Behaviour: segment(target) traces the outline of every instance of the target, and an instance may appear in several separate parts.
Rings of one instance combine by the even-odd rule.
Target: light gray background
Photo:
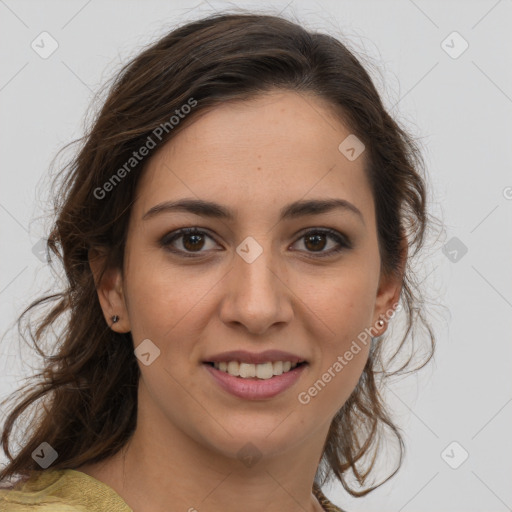
[[[512,444],[510,436],[512,415],[511,343],[512,293],[512,174],[511,170],[512,100],[512,0],[434,1],[419,0],[371,1],[238,2],[124,1],[0,1],[1,76],[0,81],[1,178],[0,197],[0,328],[5,337],[0,345],[1,399],[32,373],[29,354],[19,350],[12,323],[24,306],[55,282],[47,267],[32,251],[50,223],[43,217],[51,204],[45,186],[48,167],[57,150],[81,134],[83,119],[95,90],[138,49],[176,25],[234,5],[300,19],[310,28],[345,37],[355,50],[367,54],[378,67],[372,73],[390,111],[421,141],[432,185],[432,211],[446,223],[446,244],[463,243],[468,252],[454,262],[443,254],[442,243],[422,264],[427,287],[448,312],[434,317],[438,341],[435,362],[420,374],[397,382],[387,394],[405,438],[407,452],[401,471],[389,482],[363,499],[351,498],[337,484],[325,488],[326,494],[336,503],[350,511],[480,511],[484,512],[512,510]],[[44,60],[30,46],[43,30],[49,32],[60,47]],[[457,58],[450,57],[441,43],[456,30],[470,46]],[[461,39],[447,39],[452,53],[462,48]],[[462,449],[468,452],[469,457],[457,470],[449,467],[460,461]],[[455,440],[457,447],[444,451]]]

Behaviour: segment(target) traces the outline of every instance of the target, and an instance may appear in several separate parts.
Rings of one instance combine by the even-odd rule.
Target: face
[[[381,275],[374,202],[364,170],[365,153],[351,162],[337,148],[350,132],[319,99],[290,92],[273,92],[248,101],[224,104],[199,117],[153,155],[140,182],[131,214],[126,246],[124,274],[113,268],[99,295],[106,319],[117,313],[121,320],[111,327],[120,332],[131,332],[135,348],[142,344],[146,364],[139,360],[141,373],[139,408],[169,433],[181,433],[195,440],[199,445],[225,455],[234,456],[249,440],[265,455],[304,445],[327,428],[356,385],[368,357],[370,339],[364,344],[356,340],[397,302],[399,284]],[[269,350],[285,351],[306,361],[294,375],[280,391],[272,396],[240,397],[222,386],[208,363],[219,353],[241,349],[256,354]],[[218,209],[158,208],[154,206],[185,199],[218,204]],[[340,200],[339,207],[299,208],[308,202]],[[182,228],[194,228],[198,233],[178,233]],[[267,391],[273,379],[263,379]],[[225,209],[232,217],[220,215]]]

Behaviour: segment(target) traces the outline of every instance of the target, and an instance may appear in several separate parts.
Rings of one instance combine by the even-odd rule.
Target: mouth
[[[305,361],[294,362],[278,361],[257,364],[245,363],[236,361],[224,362],[216,362],[209,361],[201,363],[211,377],[213,382],[226,392],[240,399],[249,400],[266,400],[277,396],[296,385],[303,373],[307,371],[309,364]]]
[[[219,371],[242,380],[267,380],[292,372],[296,371],[304,366],[308,365],[307,361],[300,361],[296,362],[286,361],[275,361],[256,364],[233,361],[217,362],[207,361],[203,363]]]

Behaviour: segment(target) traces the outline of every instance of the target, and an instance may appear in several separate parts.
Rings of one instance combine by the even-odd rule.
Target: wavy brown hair
[[[398,273],[402,279],[401,301],[405,330],[392,356],[384,359],[382,347],[390,347],[389,333],[373,339],[369,357],[356,388],[332,421],[315,479],[316,488],[335,476],[352,496],[363,496],[393,476],[401,465],[404,447],[399,428],[393,424],[380,393],[385,378],[410,371],[413,351],[402,365],[391,372],[390,364],[405,346],[414,345],[416,329],[421,323],[429,339],[420,368],[433,356],[434,334],[425,314],[423,296],[409,262],[422,246],[432,217],[427,213],[425,167],[416,142],[389,116],[367,71],[346,45],[330,35],[310,31],[284,17],[243,12],[216,14],[178,27],[141,51],[115,75],[106,96],[81,140],[79,150],[55,178],[63,178],[55,195],[55,220],[47,241],[48,257],[56,256],[64,268],[66,280],[63,290],[32,302],[17,319],[20,332],[23,317],[34,308],[55,302],[35,325],[35,333],[29,325],[30,338],[43,360],[43,370],[34,377],[34,382],[19,389],[11,398],[21,396],[6,418],[2,433],[2,447],[10,462],[0,473],[0,480],[25,479],[41,469],[30,454],[43,442],[49,443],[59,454],[51,468],[72,469],[110,457],[122,448],[135,431],[139,372],[131,335],[113,332],[105,322],[88,259],[90,248],[103,247],[108,254],[104,269],[114,266],[122,269],[129,216],[139,181],[150,158],[146,158],[110,189],[106,198],[98,198],[98,191],[144,145],[157,127],[168,124],[158,146],[164,145],[201,113],[229,100],[245,100],[273,90],[293,91],[325,99],[336,115],[366,145],[366,169],[375,203],[382,273]],[[365,489],[385,432],[393,434],[399,448],[399,461],[395,471],[379,484]],[[33,410],[35,419],[23,434],[22,447],[14,457],[9,449],[16,422]],[[51,355],[45,354],[39,344],[62,317],[64,322]],[[193,98],[197,103],[187,116],[171,129],[168,118]],[[408,249],[406,266],[401,243],[405,238]],[[348,476],[355,477],[359,490],[349,484]]]

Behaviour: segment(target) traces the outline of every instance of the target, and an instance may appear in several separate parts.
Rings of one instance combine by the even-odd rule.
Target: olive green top
[[[82,472],[70,469],[37,471],[32,477],[13,489],[0,489],[0,512],[134,512],[114,490],[104,483]],[[322,491],[315,486],[313,492],[326,512],[344,512],[335,506],[323,495]]]

